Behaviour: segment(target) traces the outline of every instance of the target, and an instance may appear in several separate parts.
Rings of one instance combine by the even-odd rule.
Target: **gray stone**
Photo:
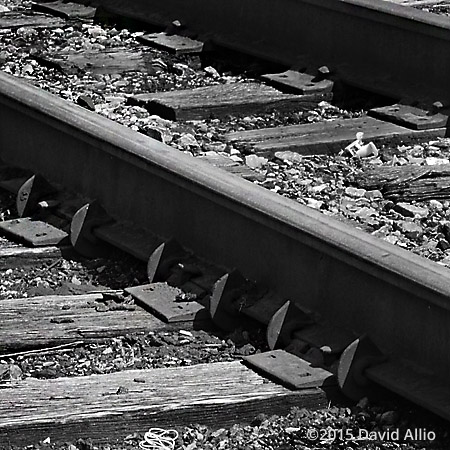
[[[443,209],[443,205],[440,201],[433,199],[429,201],[430,208],[437,210],[441,210]]]
[[[449,249],[450,248],[450,244],[446,239],[442,239],[438,242],[437,246],[440,250],[445,251]]]
[[[365,189],[361,189],[349,186],[345,190],[345,194],[351,197],[360,198],[360,197],[364,197],[366,193],[366,191]]]
[[[423,230],[421,226],[413,222],[406,221],[402,221],[397,223],[397,228],[407,237],[411,239],[417,239],[421,238],[423,234]]]
[[[410,203],[398,203],[394,208],[394,210],[405,217],[413,217],[426,218],[429,214],[429,210],[425,207],[421,207],[409,204]]]
[[[378,190],[370,190],[365,192],[364,196],[370,200],[382,199],[383,197],[382,193]]]

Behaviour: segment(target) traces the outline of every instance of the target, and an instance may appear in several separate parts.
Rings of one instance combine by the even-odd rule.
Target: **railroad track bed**
[[[448,1],[444,0],[437,1],[433,0],[389,0],[393,2],[400,5],[413,7],[418,9],[436,14],[445,15],[447,16],[450,15],[450,4]]]
[[[399,448],[416,448],[417,439],[434,448],[447,445],[445,426],[412,406],[389,398],[372,404],[366,399],[352,406],[333,392],[333,383],[326,389],[327,395],[311,387],[298,391],[292,391],[257,374],[242,365],[241,358],[268,352],[264,327],[256,323],[221,331],[208,320],[178,322],[176,318],[162,321],[153,315],[123,287],[145,284],[147,274],[143,263],[114,251],[111,258],[86,259],[76,254],[53,255],[50,260],[23,255],[20,260],[5,259],[9,264],[0,273],[3,285],[10,289],[1,293],[1,328],[0,385],[2,400],[2,417],[17,423],[2,424],[6,429],[0,449],[135,449],[144,438],[148,411],[145,405],[150,395],[156,422],[178,430],[177,448],[312,448],[348,445],[352,448],[375,448],[388,440],[378,434],[396,427],[406,438]],[[26,252],[29,248],[2,238],[1,253],[14,247]],[[165,283],[155,283],[166,303],[173,289]],[[18,219],[9,195],[4,194],[10,221]],[[373,446],[365,437],[361,443],[355,438],[362,428],[372,433]],[[170,284],[180,284],[179,269],[171,267]],[[318,363],[318,350],[310,346],[305,358]],[[422,435],[408,435],[408,430],[422,430]],[[264,307],[255,310],[264,318]],[[333,407],[328,401],[336,395]],[[347,435],[341,435],[339,430],[348,430]],[[177,295],[186,295],[185,291],[178,290]],[[32,247],[42,250],[53,247]],[[10,440],[17,445],[6,445]]]
[[[152,422],[147,414],[154,414],[159,423],[179,426],[197,419],[214,425],[210,430],[204,427],[184,428],[178,442],[182,448],[316,448],[317,443],[306,434],[309,427],[369,427],[373,430],[413,427],[416,422],[409,412],[394,412],[389,404],[372,407],[364,400],[351,410],[336,408],[321,409],[317,415],[300,408],[284,418],[258,416],[252,427],[215,430],[220,424],[226,427],[237,420],[248,421],[258,413],[286,412],[290,404],[322,408],[328,400],[320,386],[336,371],[337,357],[355,336],[326,327],[319,318],[245,280],[238,272],[228,272],[187,255],[174,241],[148,237],[129,241],[130,235],[143,237],[138,231],[100,216],[93,233],[89,223],[95,203],[81,207],[63,208],[57,215],[56,228],[68,233],[48,251],[23,252],[13,245],[19,269],[4,265],[1,303],[6,325],[3,331],[2,376],[5,382],[5,437],[23,446],[38,435],[44,448],[61,448],[52,441],[80,436],[80,426],[94,439],[109,440],[105,448],[132,448],[140,440],[143,426]],[[379,117],[396,116],[396,109],[378,111],[377,119],[354,107],[348,110],[332,105],[328,68],[321,67],[313,77],[291,72],[266,77],[266,81],[280,85],[280,78],[294,79],[295,89],[303,89],[300,95],[278,91],[247,75],[235,75],[224,65],[208,66],[196,55],[171,56],[166,52],[142,46],[141,40],[167,40],[167,36],[121,31],[92,24],[93,8],[71,7],[69,22],[29,12],[30,4],[6,4],[2,34],[1,68],[53,93],[269,189],[352,224],[397,245],[446,265],[450,259],[449,204],[446,184],[449,168],[450,141],[445,139],[446,111],[441,106],[431,113],[408,109],[414,126],[396,125]],[[15,222],[7,197],[2,230],[17,232],[40,207],[38,220],[48,223],[55,207],[44,179],[29,174],[13,189],[20,220]],[[324,371],[307,368],[319,378],[299,391],[290,390],[242,366],[236,359],[257,356],[252,365],[271,365],[263,358],[285,358],[295,353]],[[97,252],[111,252],[102,245],[94,245],[94,261],[63,258],[61,241],[68,238],[81,253],[100,241],[112,243],[145,261],[151,248],[148,268],[122,258],[120,264],[98,258]],[[357,158],[345,147],[356,139],[356,131],[363,131],[378,146],[378,155]],[[293,310],[313,328],[288,342],[282,316]],[[229,308],[259,322],[254,330],[236,328],[236,316],[229,317]],[[215,322],[228,330],[215,335],[200,330],[209,321],[205,306]],[[265,350],[289,343],[289,352],[266,354]],[[172,308],[181,304],[190,311],[180,320]],[[337,333],[331,347],[318,345],[329,334]],[[99,292],[93,284],[101,283],[103,273],[110,290]],[[433,422],[436,437],[444,443],[448,436]],[[91,443],[82,439],[68,448],[93,448]],[[370,448],[351,439],[337,437],[342,441],[351,441],[352,448]],[[28,330],[16,330],[18,313]],[[3,176],[1,181],[11,188],[15,177]],[[256,75],[264,72],[258,62],[249,72]],[[150,394],[155,401],[149,410],[144,401]],[[320,444],[327,448],[337,444],[335,438]],[[46,3],[33,5],[34,10],[49,9]],[[34,328],[27,326],[36,315],[40,317]],[[12,244],[4,241],[5,256]],[[171,407],[174,392],[179,403]],[[267,341],[261,337],[268,324]],[[23,269],[31,259],[33,269]],[[184,45],[199,45],[182,39]]]
[[[407,176],[408,166],[447,164],[450,140],[439,138],[443,133],[435,130],[412,131],[383,123],[366,116],[368,103],[364,101],[348,110],[334,106],[327,101],[316,102],[316,106],[292,110],[252,113],[252,107],[244,114],[236,115],[234,110],[216,111],[206,111],[193,120],[169,120],[146,110],[147,102],[129,105],[150,91],[185,90],[189,98],[191,88],[214,86],[240,86],[242,82],[253,83],[248,77],[227,72],[220,73],[212,66],[205,67],[197,54],[174,56],[167,52],[141,46],[142,31],[133,33],[93,25],[92,19],[83,18],[68,24],[60,19],[56,28],[15,27],[2,35],[4,61],[2,67],[7,72],[23,77],[38,86],[166,143],[190,155],[198,157],[287,197],[345,221],[390,242],[445,265],[450,262],[446,227],[448,204],[446,194],[430,188],[425,196],[418,195],[424,181],[417,183],[419,192],[384,195],[386,189],[383,168],[392,166],[403,167],[397,171]],[[356,136],[358,130],[366,133],[365,143],[372,139],[380,148],[379,155],[364,159],[352,158],[349,152],[341,152]],[[361,175],[375,168],[379,172],[380,182],[367,185]],[[263,72],[264,65],[255,63],[250,71]],[[99,52],[111,52],[105,59],[96,57]],[[44,16],[40,21],[54,20],[53,16]],[[338,130],[342,135],[341,141],[333,136]],[[124,54],[136,56],[127,60]]]

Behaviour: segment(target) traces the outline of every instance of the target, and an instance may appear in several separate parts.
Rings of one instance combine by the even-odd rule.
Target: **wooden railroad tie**
[[[288,111],[308,108],[330,98],[330,93],[309,94],[303,95],[285,94],[269,86],[257,83],[251,82],[249,83],[231,83],[198,88],[194,89],[145,94],[137,94],[130,98],[130,103],[143,106],[152,114],[156,114],[163,118],[171,120],[200,120],[212,117],[222,117],[233,114],[256,114],[276,109],[280,111]]]

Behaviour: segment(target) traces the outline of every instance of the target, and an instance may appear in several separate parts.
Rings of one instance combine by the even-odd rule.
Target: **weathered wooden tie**
[[[428,138],[443,137],[447,134],[445,128],[440,128],[420,131],[414,130],[370,117],[361,117],[354,119],[340,119],[310,124],[286,126],[228,133],[225,137],[228,142],[247,146],[259,154],[272,155],[277,152],[290,151],[308,155],[313,154],[336,154],[356,139],[356,132],[364,132],[364,141],[373,141],[377,146],[385,143],[408,142]]]
[[[83,295],[61,296],[55,295],[51,296],[15,299],[5,299],[1,301],[0,318],[2,325],[0,329],[0,353],[17,350],[52,346],[81,340],[92,341],[133,332],[149,331],[168,327],[163,322],[145,311],[139,306],[106,301],[101,293]]]
[[[450,164],[440,164],[436,165],[409,165],[394,167],[387,167],[383,166],[366,171],[354,179],[357,185],[366,189],[379,189],[383,194],[385,198],[391,199],[397,201],[421,201],[429,199],[446,199],[450,198]]]
[[[287,413],[292,406],[314,408],[326,406],[328,400],[324,391],[316,388],[293,391],[268,381],[237,361],[167,369],[133,370],[110,374],[48,380],[27,379],[0,389],[0,441],[5,444],[28,445],[50,437],[51,441],[71,441],[88,436],[95,440],[121,438],[133,432],[145,432],[151,426],[173,427],[196,423],[211,425],[215,427],[229,426],[237,422],[250,422],[259,413],[275,414]]]
[[[65,52],[46,54],[37,54],[32,56],[42,64],[59,69],[61,71],[68,73],[76,72],[81,70],[97,74],[119,74],[130,71],[135,71],[152,73],[156,72],[151,63],[151,57],[140,51],[133,51],[123,48],[116,48],[100,51],[96,50],[94,51],[85,50],[77,53]]]
[[[32,10],[42,12],[68,20],[71,19],[92,19],[95,14],[96,8],[75,3],[71,2],[61,1],[55,1],[51,2],[32,2]]]
[[[49,262],[53,262],[64,256],[69,254],[71,251],[71,247],[62,247],[50,246],[31,248],[27,247],[7,241],[6,239],[0,238],[0,269],[4,270],[9,269],[29,267],[33,267],[37,264],[44,264]]]
[[[299,110],[308,108],[323,100],[329,99],[329,94],[317,94],[301,95],[285,94],[271,87],[256,83],[232,83],[228,84],[217,85],[192,89],[159,93],[139,94],[130,98],[130,102],[146,107],[149,112],[170,120],[191,120],[206,119],[212,117],[222,117],[232,114],[256,114],[275,109],[282,111]]]
[[[29,15],[23,14],[19,12],[13,11],[6,12],[0,13],[0,29],[8,29],[10,28],[15,29],[24,27],[41,28],[59,28],[64,26],[65,21],[59,18],[51,17],[41,14]]]

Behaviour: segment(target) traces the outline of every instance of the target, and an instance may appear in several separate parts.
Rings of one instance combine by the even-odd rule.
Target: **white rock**
[[[216,69],[210,66],[204,68],[204,70],[207,74],[213,78],[220,78],[220,75]]]
[[[280,152],[275,152],[275,157],[279,158],[279,159],[287,161],[300,163],[303,159],[301,155],[297,153],[289,151],[278,151]]]
[[[249,155],[245,156],[245,162],[248,167],[255,169],[260,168],[265,165],[267,164],[268,160],[267,158],[261,157],[257,155]]]
[[[430,208],[437,210],[441,210],[443,209],[443,205],[440,201],[433,199],[429,201]]]
[[[450,162],[450,160],[446,158],[428,157],[425,160],[427,165],[436,165],[449,164]]]
[[[307,206],[311,207],[311,208],[319,210],[323,205],[325,203],[322,201],[311,198],[306,198],[307,204]]]
[[[326,184],[319,184],[321,185],[314,186],[310,188],[310,191],[315,193],[319,193],[326,189],[329,186]]]
[[[403,221],[397,224],[397,225],[402,233],[407,237],[411,239],[419,239],[423,234],[423,230],[421,226],[413,222],[405,221]]]
[[[185,330],[181,330],[180,329],[179,334],[190,337],[193,337],[193,334],[189,331]]]
[[[198,142],[192,134],[188,133],[184,134],[183,134],[179,140],[179,144],[184,147],[199,147],[199,143]]]
[[[88,34],[93,37],[104,36],[108,33],[104,30],[104,29],[97,25],[93,25],[95,26],[90,26],[87,30]]]
[[[360,198],[365,196],[366,191],[365,189],[361,189],[349,186],[345,190],[345,194],[351,197]]]
[[[383,239],[388,242],[392,244],[396,244],[398,241],[398,237],[394,235],[389,235],[383,238]]]
[[[370,191],[366,191],[364,195],[365,197],[371,200],[379,199],[383,198],[383,197],[382,193],[378,190],[368,190]]]

